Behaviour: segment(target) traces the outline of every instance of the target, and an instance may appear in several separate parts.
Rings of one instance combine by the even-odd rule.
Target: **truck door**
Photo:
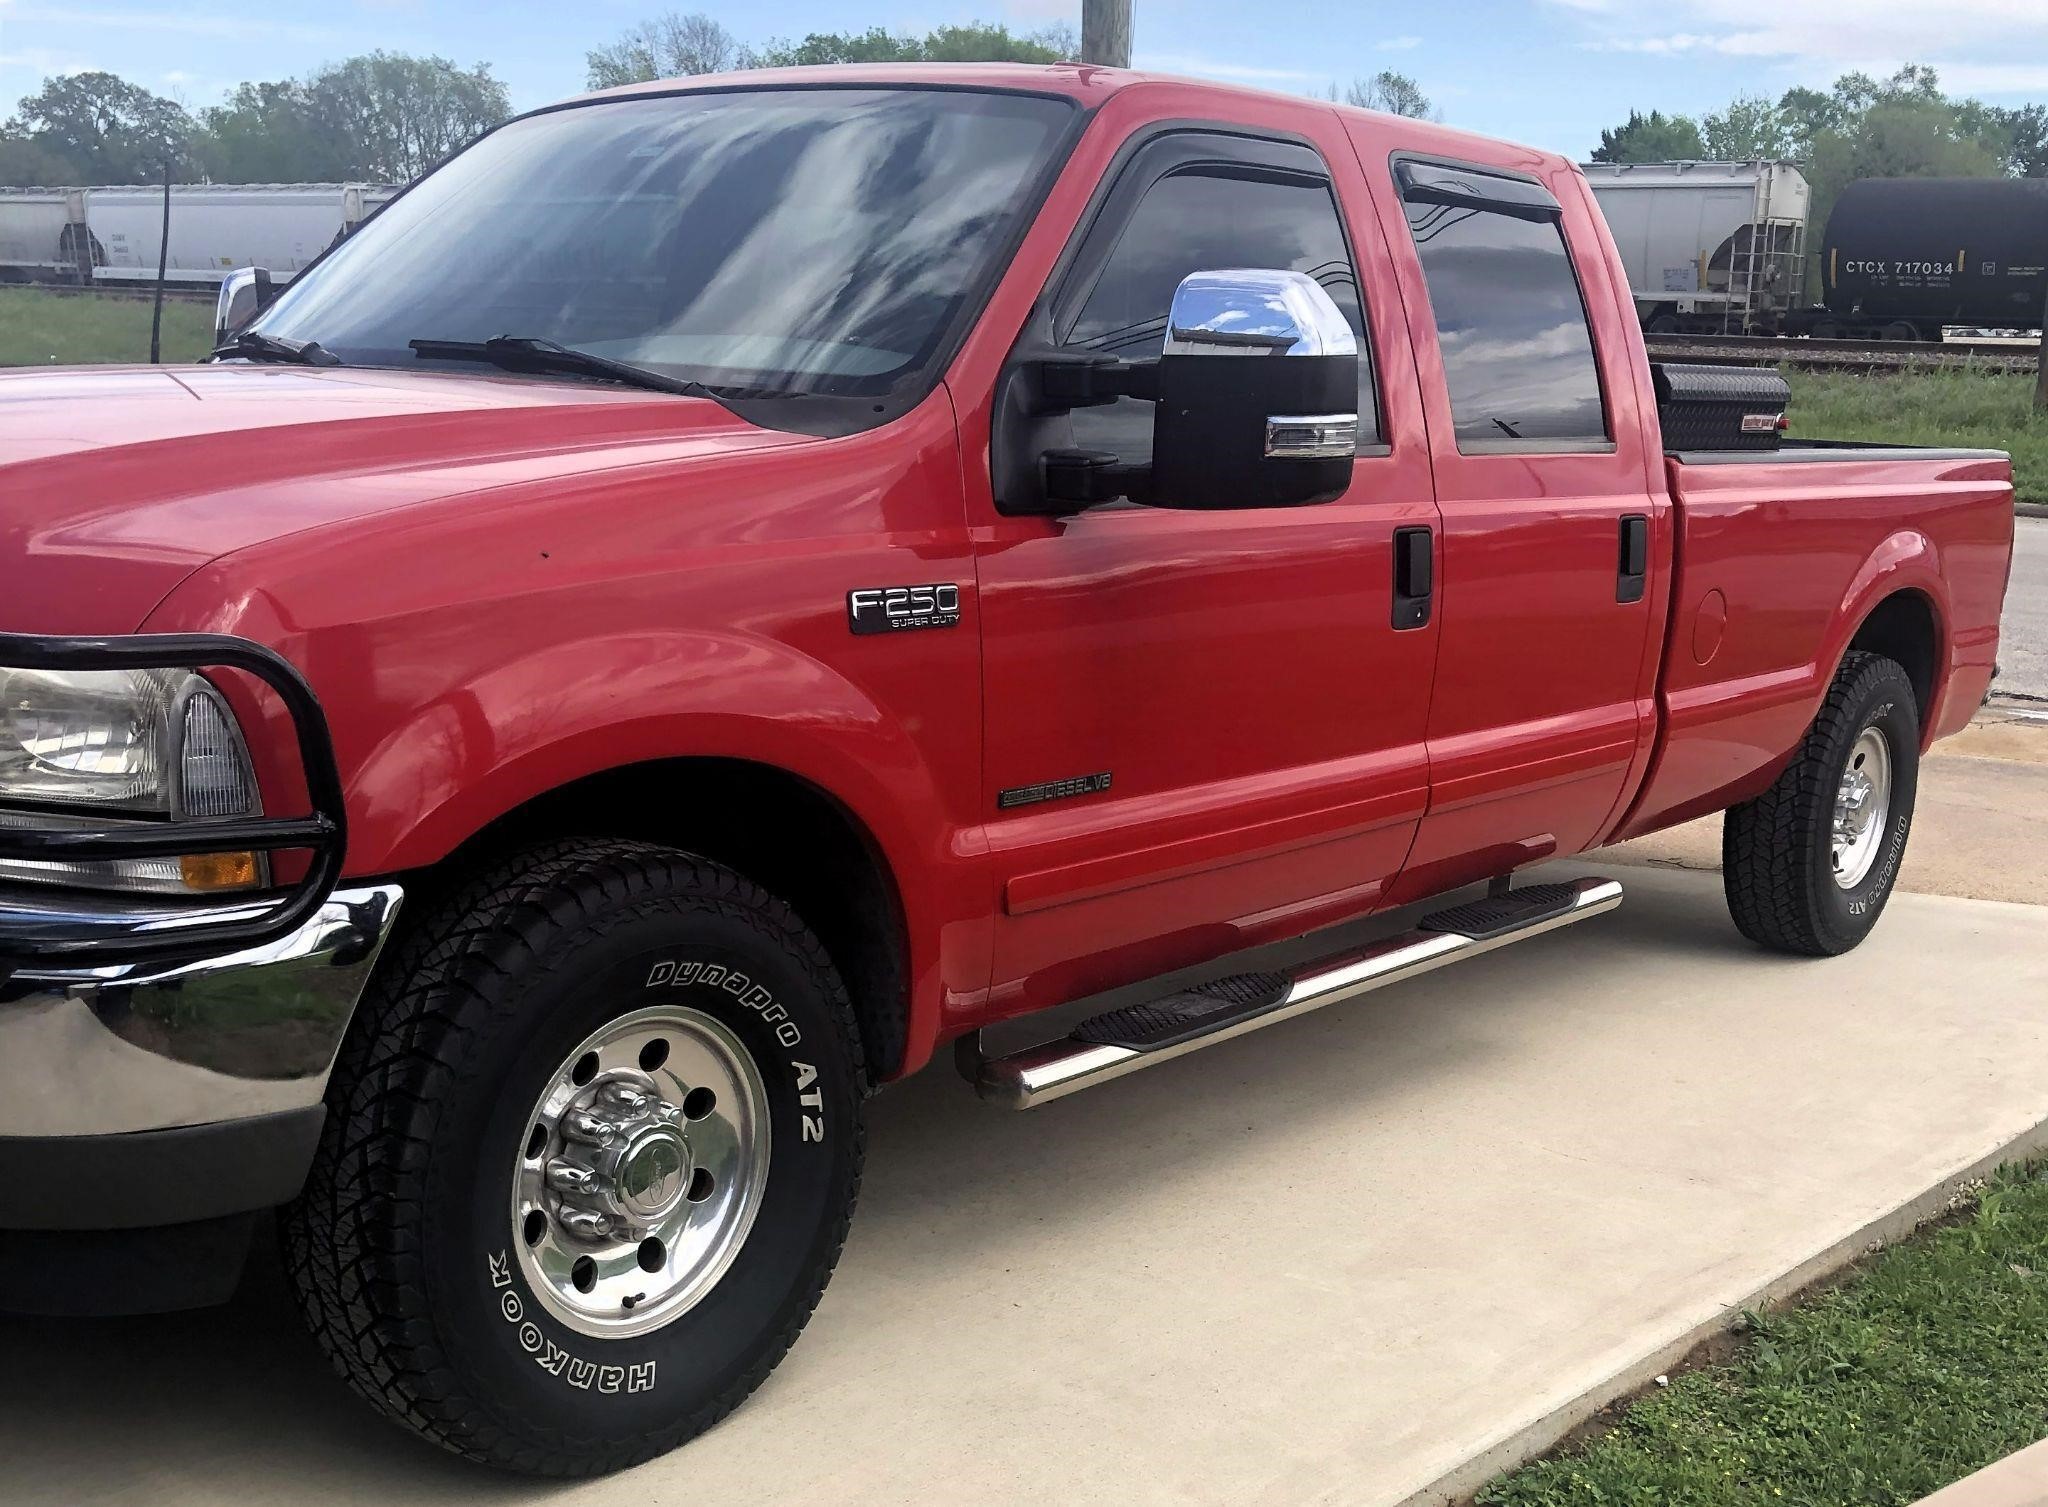
[[[1350,491],[1328,503],[1288,509],[1194,512],[1116,502],[1052,517],[996,517],[982,537],[978,570],[985,667],[986,797],[997,894],[992,1008],[1020,1012],[1370,910],[1401,865],[1427,798],[1423,736],[1436,629],[1413,604],[1396,626],[1396,533],[1429,534],[1436,522],[1408,347],[1379,229],[1354,160],[1335,178],[1323,152],[1301,141],[1173,127],[1126,145],[1056,269],[1017,349],[1063,348],[1143,359],[1159,355],[1172,293],[1189,272],[1227,268],[1298,269],[1316,277],[1351,321],[1361,349],[1360,439]],[[1125,398],[1110,407],[1076,409],[1061,443],[1150,461],[1151,405]]]
[[[1650,590],[1653,540],[1661,541],[1665,498],[1648,490],[1643,419],[1621,322],[1626,318],[1605,259],[1566,242],[1557,194],[1531,173],[1394,155],[1377,185],[1403,212],[1407,234],[1395,236],[1428,418],[1443,534],[1438,667],[1427,729],[1433,799],[1398,891],[1415,899],[1555,853],[1577,852],[1605,833],[1650,726],[1663,592]],[[1572,197],[1579,224],[1592,214],[1582,184],[1562,172],[1557,187]],[[1604,365],[1587,312],[1590,298],[1610,345]]]

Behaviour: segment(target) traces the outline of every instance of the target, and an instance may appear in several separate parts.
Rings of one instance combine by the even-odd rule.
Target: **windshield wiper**
[[[570,373],[598,377],[654,391],[720,400],[720,393],[705,385],[534,337],[497,336],[481,342],[414,339],[407,343],[420,359],[482,361],[511,370]]]
[[[270,360],[316,366],[339,366],[344,364],[340,358],[313,340],[299,341],[252,331],[243,331],[228,342],[212,351],[212,357],[235,356],[257,360]]]

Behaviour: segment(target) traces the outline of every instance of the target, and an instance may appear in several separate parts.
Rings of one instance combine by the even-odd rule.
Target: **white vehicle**
[[[257,264],[269,268],[276,282],[287,282],[336,240],[399,192],[391,185],[318,183],[255,185],[174,185],[171,189],[168,281],[195,287],[215,287],[234,267]],[[117,284],[155,281],[165,213],[162,186],[123,185],[70,189],[0,189],[0,281],[82,282],[80,250],[90,246],[92,282]]]
[[[1810,189],[1802,173],[1788,162],[1678,162],[1582,165],[1619,250],[1642,325],[1648,333],[1773,333],[1782,326],[1785,314],[1803,302]]]
[[[71,189],[6,189],[0,189],[0,282],[71,280],[76,278],[80,269],[75,245],[86,217],[84,190]]]
[[[185,185],[172,187],[167,275],[174,282],[216,284],[234,267],[257,264],[269,268],[277,282],[287,281],[394,192],[357,185],[299,184],[295,185]],[[95,268],[95,282],[154,281],[157,276],[164,211],[162,187],[98,187],[88,191],[87,214],[92,233],[105,258]]]

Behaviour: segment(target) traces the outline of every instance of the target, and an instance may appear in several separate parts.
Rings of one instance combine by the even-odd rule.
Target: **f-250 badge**
[[[957,626],[960,619],[960,588],[953,583],[855,589],[846,595],[849,626],[853,634],[862,635]]]

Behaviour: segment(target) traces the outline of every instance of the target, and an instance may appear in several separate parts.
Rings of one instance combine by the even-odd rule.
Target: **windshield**
[[[258,324],[263,335],[317,343],[349,364],[435,367],[408,342],[535,338],[729,390],[858,395],[886,394],[929,362],[960,308],[1006,243],[1073,108],[1062,98],[942,90],[795,88],[638,98],[563,109],[518,120],[486,137],[403,195],[286,292]]]

